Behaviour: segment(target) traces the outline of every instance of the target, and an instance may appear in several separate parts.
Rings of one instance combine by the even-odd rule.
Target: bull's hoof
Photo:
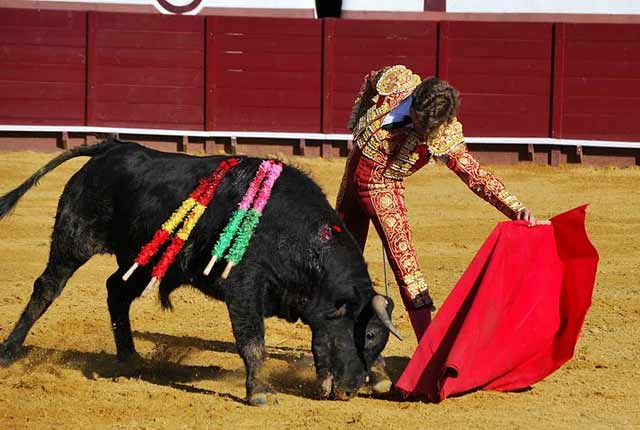
[[[9,347],[7,344],[3,343],[4,344],[0,344],[0,367],[8,367],[17,359],[18,355],[18,351],[13,348]]]
[[[385,369],[384,360],[380,357],[372,366],[369,373],[369,379],[368,384],[370,385],[372,393],[378,395],[388,394],[391,390],[392,386],[392,382]]]
[[[137,352],[133,352],[125,357],[119,355],[117,361],[118,365],[118,369],[122,376],[133,376],[138,374],[143,371],[146,365],[145,361]]]
[[[335,400],[344,401],[348,401],[352,399],[358,392],[358,390],[348,391],[338,389],[334,389],[334,398]]]
[[[392,385],[392,383],[390,379],[387,378],[376,382],[375,384],[371,384],[371,391],[375,394],[380,395],[387,394],[391,391]]]
[[[333,376],[329,375],[323,379],[320,385],[320,396],[323,398],[328,398],[330,397],[333,390]]]
[[[268,406],[277,405],[278,401],[275,393],[267,392],[258,392],[260,393],[255,393],[250,396],[247,401],[249,405],[254,406]]]

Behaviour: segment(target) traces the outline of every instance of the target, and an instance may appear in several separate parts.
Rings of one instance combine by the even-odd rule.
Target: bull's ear
[[[345,303],[334,311],[327,313],[326,317],[329,319],[336,319],[341,318],[346,316],[348,312],[347,304]]]

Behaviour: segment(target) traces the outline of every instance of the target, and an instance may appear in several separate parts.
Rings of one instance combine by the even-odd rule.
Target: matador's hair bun
[[[412,105],[416,113],[417,120],[423,125],[426,130],[430,131],[441,124],[450,120],[456,115],[456,111],[459,104],[459,92],[447,82],[434,77],[425,80],[415,88],[412,94],[413,98]]]

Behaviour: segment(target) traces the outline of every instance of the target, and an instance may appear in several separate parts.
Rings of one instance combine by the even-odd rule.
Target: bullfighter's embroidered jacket
[[[392,129],[383,128],[382,123],[386,116],[411,94],[421,81],[421,77],[404,66],[398,65],[372,72],[366,77],[360,93],[353,106],[349,127],[353,132],[353,140],[364,156],[384,167],[383,176],[389,179],[402,180],[421,168],[433,157],[444,157],[447,161],[447,166],[459,176],[472,191],[494,206],[511,219],[515,219],[518,213],[524,206],[514,195],[507,191],[503,183],[490,172],[482,168],[469,152],[464,142],[462,124],[455,118],[434,130],[427,136],[420,136],[410,127],[403,127]]]

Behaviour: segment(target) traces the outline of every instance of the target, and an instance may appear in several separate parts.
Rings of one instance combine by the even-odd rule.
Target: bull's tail
[[[92,157],[97,154],[102,152],[111,147],[119,143],[110,139],[97,144],[89,146],[81,146],[64,152],[50,161],[36,172],[22,184],[16,188],[0,198],[0,220],[8,214],[15,206],[20,198],[46,174],[68,160],[80,156],[87,156]]]

